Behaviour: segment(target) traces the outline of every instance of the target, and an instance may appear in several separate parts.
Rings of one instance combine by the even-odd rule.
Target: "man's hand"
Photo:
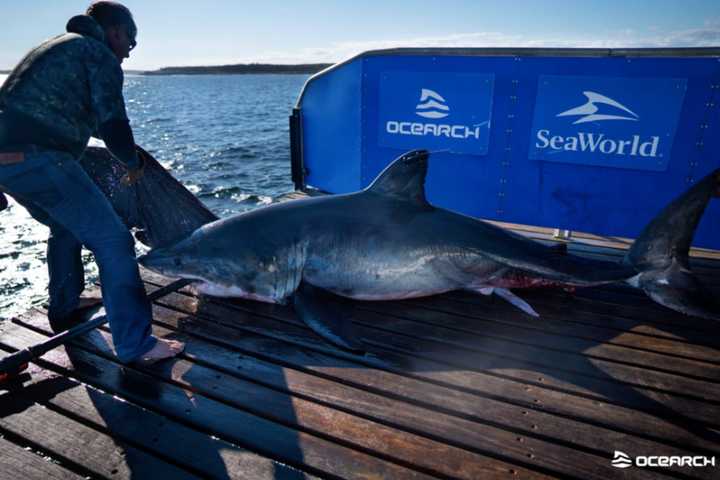
[[[121,183],[126,186],[130,186],[134,184],[144,175],[144,171],[145,165],[143,162],[140,167],[135,169],[129,169],[127,174],[121,178]]]
[[[128,168],[128,173],[121,178],[121,183],[126,186],[130,186],[134,184],[143,177],[144,173],[145,166],[147,165],[146,152],[141,148],[135,145],[135,155],[139,162],[139,167],[135,168]]]

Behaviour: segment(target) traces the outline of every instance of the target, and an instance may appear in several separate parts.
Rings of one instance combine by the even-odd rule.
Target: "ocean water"
[[[207,206],[221,217],[271,203],[274,197],[291,190],[288,116],[308,75],[129,76],[125,80],[126,105],[137,143],[150,152]],[[45,258],[48,229],[32,219],[24,209],[11,200],[9,208],[0,213],[0,318],[9,318],[47,301],[47,272]],[[87,283],[97,279],[97,270],[89,251],[83,252]],[[0,74],[0,84],[7,77]]]

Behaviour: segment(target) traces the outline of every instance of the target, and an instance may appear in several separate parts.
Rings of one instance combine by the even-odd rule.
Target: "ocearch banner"
[[[686,79],[672,78],[623,78],[568,76],[540,76],[530,139],[529,158],[538,160],[642,170],[664,171],[667,167],[686,89]]]
[[[480,155],[487,155],[494,82],[494,75],[480,74],[460,74],[452,72],[405,72],[391,71],[382,73],[379,86],[378,133],[378,142],[380,146],[403,149],[425,148],[433,150],[447,149],[453,152]]]

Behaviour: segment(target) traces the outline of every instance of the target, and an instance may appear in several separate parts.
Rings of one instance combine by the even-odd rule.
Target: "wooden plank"
[[[129,368],[123,368],[114,362],[78,348],[72,348],[72,361],[60,350],[54,351],[50,358],[54,366],[84,381],[104,390],[127,399],[143,407],[159,411],[164,415],[198,429],[211,432],[218,437],[314,474],[337,476],[345,478],[432,478],[427,474],[393,463],[301,431],[293,429],[251,414],[208,396],[195,393],[194,389],[184,389],[172,383],[158,382],[157,378]],[[47,337],[16,324],[5,325],[0,337],[0,343],[14,349],[24,348]],[[173,371],[174,362],[168,362],[164,367]],[[488,476],[499,474],[496,470],[488,472]],[[97,338],[96,333],[85,338]],[[181,376],[189,372],[180,372]],[[502,470],[504,476],[508,470]]]
[[[624,364],[700,380],[720,381],[720,364],[658,353],[650,351],[609,344],[604,341],[607,337],[596,340],[591,340],[546,332],[544,328],[550,323],[547,318],[533,319],[509,305],[492,305],[476,315],[476,309],[465,309],[465,318],[459,317],[460,309],[452,314],[414,307],[405,303],[387,302],[367,302],[358,304],[360,322],[371,327],[376,324],[396,332],[460,346],[474,351],[478,344],[487,349],[490,343],[498,344],[499,352],[518,345],[531,348],[542,348],[550,350],[548,361],[557,361],[556,352],[571,360],[573,355],[599,360]],[[490,322],[484,320],[485,315],[516,323]],[[713,350],[716,360],[720,360],[719,351]],[[526,328],[527,324],[535,324],[537,328]]]
[[[514,433],[481,425],[473,425],[472,432],[478,444],[496,451],[519,462],[525,462],[529,458],[543,468],[553,468],[558,474],[571,475],[580,478],[611,478],[617,471],[609,465],[608,452],[595,456],[568,447],[558,446],[529,437],[519,437]],[[355,438],[359,435],[367,435],[380,445],[386,445],[390,448],[404,450],[417,461],[417,455],[428,455],[448,463],[451,470],[444,473],[456,478],[478,478],[472,467],[477,460],[467,455],[463,458],[444,447],[432,444],[425,453],[416,451],[425,443],[422,438],[415,437],[404,442],[392,441],[380,425],[369,425],[364,427],[352,427],[343,432],[341,437]],[[220,395],[227,391],[224,401],[230,402],[242,395],[254,395],[253,401],[247,403],[254,406],[261,405],[266,406],[272,403],[272,399],[260,395],[252,384],[241,383],[234,388],[230,387],[238,381],[224,373],[216,373],[203,374],[201,366],[195,365],[184,365],[181,360],[173,365],[172,371],[184,372],[181,378],[173,379],[179,383],[189,383],[197,393]],[[225,364],[233,365],[233,351],[221,356],[218,347],[214,346],[194,353],[201,353],[203,363],[214,363],[219,366]],[[662,451],[669,455],[687,455],[691,452],[672,449],[665,446],[640,441],[633,446],[643,451]],[[317,418],[301,400],[293,399],[292,404],[295,415],[307,425]],[[329,435],[337,425],[349,422],[341,416],[325,411],[322,416],[326,423],[315,428],[325,429]],[[106,348],[110,339],[107,334],[103,341],[93,343],[91,348]],[[424,418],[416,418],[415,422],[426,422],[431,419],[424,415]],[[248,363],[244,362],[241,371],[247,373]],[[190,338],[188,348],[192,348],[194,344]],[[156,334],[172,332],[156,330]],[[457,471],[457,465],[463,465],[462,470]],[[445,424],[445,428],[452,428],[452,424]]]
[[[409,371],[407,358],[386,351],[382,351],[382,361],[345,354],[328,346],[302,329],[266,318],[256,318],[218,306],[217,315],[212,321],[228,326],[218,336],[232,338],[233,345],[252,355],[381,394],[483,422],[497,421],[497,406],[485,400],[494,400],[518,407],[503,417],[513,427],[546,435],[561,438],[561,426],[555,428],[555,422],[544,419],[541,411],[600,425],[619,431],[638,434],[662,442],[703,449],[717,450],[717,443],[705,436],[706,426],[698,428],[674,416],[658,416],[581,396],[570,396],[560,391],[548,389],[539,381],[530,384],[492,375],[461,370],[452,372],[429,363],[428,368]],[[172,319],[173,325],[198,335],[207,332],[208,325],[195,326],[196,320],[181,313],[172,318],[156,310],[166,322]],[[175,309],[189,311],[196,299],[176,294],[163,300],[172,300]],[[468,393],[466,387],[468,377],[484,388]]]
[[[683,338],[690,335],[705,335],[713,330],[705,320],[679,314],[657,304],[645,297],[640,296],[630,299],[620,296],[614,292],[597,288],[577,289],[572,295],[555,289],[525,290],[521,296],[532,303],[539,302],[544,304],[546,310],[565,317],[570,321],[586,324],[605,325],[609,328],[616,328],[622,330],[645,331],[652,335],[673,338]],[[460,292],[449,292],[446,296],[468,303],[482,303],[483,298],[476,298],[472,295]],[[572,315],[568,315],[568,309],[572,309]]]
[[[51,408],[62,415],[71,417],[96,430],[102,431],[114,439],[130,444],[161,458],[170,459],[177,465],[205,477],[256,480],[281,478],[307,479],[316,478],[297,470],[173,421],[157,413],[147,410],[103,392],[91,386],[63,377],[39,367],[32,367],[32,381],[23,383],[23,388],[0,395],[0,405],[4,400],[19,405],[30,405],[37,403]],[[62,431],[48,433],[52,435],[62,435]],[[8,353],[0,351],[0,359]]]
[[[227,404],[327,438],[338,443],[351,443],[360,448],[405,464],[412,464],[442,476],[471,479],[479,478],[491,472],[496,475],[516,468],[513,462],[529,464],[528,455],[534,456],[536,451],[544,452],[535,467],[559,470],[573,451],[563,447],[550,446],[531,438],[521,443],[516,441],[517,435],[498,428],[475,425],[474,438],[492,452],[504,447],[503,455],[512,463],[502,462],[421,436],[392,428],[383,423],[376,422],[299,397],[293,397],[243,379],[238,376],[205,365],[212,363],[219,366],[233,361],[237,354],[230,351],[222,355],[222,348],[218,346],[209,347],[203,350],[202,364],[179,360],[164,368],[152,368],[153,375],[191,389],[196,393],[211,396]],[[586,477],[589,468],[600,471],[610,469],[606,458],[578,452],[574,475]],[[99,334],[82,340],[81,345],[104,356],[112,356],[110,334],[102,330]],[[47,322],[40,316],[20,318],[21,322],[35,328],[47,329]],[[173,335],[173,331],[156,329],[155,333]]]
[[[539,412],[531,420],[517,407],[490,400],[474,399],[474,407],[482,411],[487,421],[480,424],[370,393],[242,355],[238,357],[236,349],[219,349],[216,345],[201,341],[195,336],[173,335],[173,331],[156,325],[155,332],[163,336],[172,335],[185,341],[187,354],[218,370],[235,376],[235,372],[242,372],[243,378],[314,400],[393,427],[425,434],[440,441],[476,451],[491,448],[512,460],[525,461],[527,453],[540,452],[538,464],[542,465],[549,461],[555,452],[574,464],[580,463],[585,468],[599,461],[599,471],[605,468],[610,451],[598,450],[597,438],[613,438],[614,448],[630,451],[663,451],[675,455],[691,455],[698,452],[670,448],[666,445],[627,435],[620,436],[614,431]],[[539,442],[534,437],[537,433],[532,424],[522,425],[528,430],[518,431],[517,426],[522,424],[523,420],[514,423],[511,419],[515,416],[526,421],[536,421],[543,426],[542,440],[571,444],[569,448],[581,447],[585,451],[593,451],[600,459]],[[217,332],[213,338],[216,344],[231,345],[226,339],[238,336],[220,327],[207,325],[196,325],[194,329],[207,336],[208,330]],[[173,322],[173,312],[161,313],[158,308],[155,313],[156,321],[163,323]],[[487,428],[488,423],[508,431],[499,431],[495,428]],[[522,449],[518,451],[516,447],[518,440]],[[451,457],[443,454],[444,460]]]
[[[524,316],[504,315],[505,310],[499,312],[496,306],[505,303],[500,299],[479,297],[468,293],[454,292],[430,298],[409,300],[401,303],[436,311],[443,311],[451,314],[524,326],[540,325],[544,330],[589,338],[605,339],[622,333],[632,335],[642,349],[644,339],[651,342],[659,340],[663,343],[654,346],[663,352],[674,353],[682,355],[684,347],[689,358],[717,362],[718,358],[716,353],[720,348],[720,339],[708,338],[707,332],[703,331],[665,325],[654,325],[644,320],[640,315],[648,316],[647,310],[641,314],[639,308],[631,309],[620,306],[609,307],[586,298],[575,296],[557,296],[550,292],[539,290],[522,292],[522,297],[542,311],[541,318],[536,321]],[[592,313],[592,309],[600,310]]]
[[[40,445],[54,457],[79,465],[99,476],[123,479],[138,478],[164,478],[191,479],[200,478],[161,459],[150,454],[35,403],[30,398],[19,401],[13,393],[6,393],[0,396],[0,428],[24,439],[29,443]]]
[[[43,457],[29,450],[14,444],[0,437],[0,479],[5,480],[32,479],[57,480],[82,480],[86,478],[69,470],[54,461]]]
[[[388,350],[411,356],[414,367],[413,372],[429,370],[435,378],[441,371],[488,372],[536,385],[592,396],[630,407],[694,419],[712,425],[717,424],[720,417],[720,407],[705,400],[707,397],[718,398],[715,392],[720,388],[717,384],[693,380],[621,365],[575,358],[575,364],[557,366],[548,360],[546,351],[536,352],[531,349],[518,349],[524,354],[533,356],[524,358],[516,352],[497,353],[490,350],[485,354],[463,351],[456,348],[405,336],[389,331],[358,324],[360,334],[371,346],[379,348],[383,353]],[[217,308],[227,308],[234,312],[243,311],[281,320],[289,325],[295,325],[304,328],[290,309],[281,306],[242,301],[234,302],[203,300],[201,312],[212,318],[219,318],[222,323],[223,314]],[[484,386],[480,383],[473,385],[473,375],[465,374],[459,379],[464,387],[483,392]],[[175,296],[170,295],[158,303],[164,304]],[[233,312],[232,323],[236,323],[240,317]],[[682,384],[683,392],[672,392]],[[189,300],[191,304],[198,300]]]
[[[696,408],[702,408],[714,416],[716,423],[720,417],[720,407],[717,400],[720,396],[720,384],[689,378],[591,358],[580,355],[572,355],[546,349],[485,339],[475,349],[464,348],[457,344],[427,340],[415,335],[402,334],[381,325],[369,325],[364,322],[356,321],[360,333],[368,342],[383,348],[391,348],[412,356],[470,370],[500,372],[528,381],[535,380],[539,375],[553,378],[564,383],[584,387],[618,403],[638,405],[644,408],[664,410],[668,408],[682,414],[692,413]]]
[[[588,344],[586,348],[593,348],[593,344],[626,347],[632,351],[652,352],[707,363],[714,368],[720,365],[720,348],[690,343],[677,337],[667,338],[613,328],[607,328],[600,319],[594,324],[586,324],[575,322],[576,315],[570,307],[563,315],[549,313],[544,306],[540,309],[537,301],[532,303],[541,314],[540,319],[532,319],[521,313],[509,312],[500,305],[501,299],[480,299],[475,308],[468,308],[468,302],[459,301],[447,295],[425,299],[420,299],[404,302],[388,302],[382,307],[386,313],[394,315],[411,314],[412,319],[471,334],[484,333],[495,335],[510,335],[514,338],[533,343],[540,341],[544,344],[566,341],[581,348],[583,341]]]
[[[485,415],[483,424],[476,424],[429,409],[419,408],[409,403],[403,403],[358,389],[312,377],[301,372],[243,356],[237,359],[237,350],[223,350],[220,354],[214,345],[199,341],[196,337],[207,338],[215,343],[230,346],[235,344],[235,339],[246,339],[246,335],[234,333],[229,329],[206,323],[193,322],[176,312],[163,312],[158,308],[155,312],[156,322],[182,324],[183,332],[194,333],[191,337],[181,336],[187,343],[187,353],[222,371],[237,372],[256,381],[303,396],[368,417],[380,420],[395,427],[427,433],[444,441],[475,449],[488,448],[501,439],[489,440],[495,435],[484,424],[492,424],[516,433],[515,441],[521,441],[526,448],[532,446],[542,459],[555,449],[544,448],[540,442],[532,442],[532,437],[542,430],[541,439],[588,451],[594,449],[606,465],[609,451],[598,450],[598,439],[612,440],[613,448],[624,451],[641,452],[673,451],[672,455],[696,455],[698,450],[670,449],[666,445],[584,423],[571,419],[534,411],[530,417],[518,407],[487,399],[469,399],[475,409]],[[567,455],[567,462],[589,464],[575,452]],[[510,455],[507,440],[514,442],[504,434],[505,441],[497,450]],[[166,330],[156,326],[156,333],[171,334]],[[711,444],[720,450],[720,444]]]

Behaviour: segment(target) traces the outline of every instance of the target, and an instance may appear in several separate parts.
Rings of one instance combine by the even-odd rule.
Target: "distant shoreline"
[[[329,63],[322,63],[320,64],[239,64],[215,66],[188,66],[166,67],[154,70],[125,70],[126,74],[149,75],[186,75],[221,74],[313,74],[325,69],[333,65]],[[0,70],[0,74],[9,74],[12,70]]]
[[[170,75],[183,74],[188,75],[211,74],[314,74],[334,64],[301,64],[289,65],[267,64],[242,64],[215,66],[206,66],[166,67],[155,70],[136,72],[145,75]]]

